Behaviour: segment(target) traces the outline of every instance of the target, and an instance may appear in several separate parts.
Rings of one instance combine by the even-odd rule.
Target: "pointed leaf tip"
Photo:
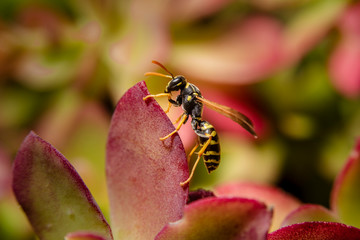
[[[92,196],[82,180],[76,171],[63,155],[47,142],[42,139],[33,132],[30,132],[23,142],[18,152],[14,162],[13,173],[13,190],[18,201],[26,214],[36,233],[40,239],[63,239],[67,233],[80,230],[90,230],[107,237],[105,239],[112,239],[110,228]]]
[[[180,240],[184,239],[191,240],[215,239],[234,240],[265,240],[269,229],[272,216],[272,212],[263,204],[254,200],[238,198],[223,198],[209,197],[192,203],[186,206],[184,216],[181,220],[174,223],[169,224],[157,235],[156,240]]]
[[[145,82],[140,82],[127,91],[119,101],[112,118],[107,145],[106,173],[111,213],[111,219],[113,232],[116,239],[152,239],[166,223],[178,220],[182,215],[187,196],[188,189],[180,187],[180,183],[188,178],[188,170],[186,154],[179,136],[175,134],[164,141],[158,139],[165,136],[174,130],[174,126],[156,101],[152,98],[143,100],[145,96],[149,95]]]

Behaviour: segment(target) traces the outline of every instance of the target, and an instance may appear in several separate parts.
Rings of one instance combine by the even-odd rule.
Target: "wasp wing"
[[[243,114],[229,107],[213,102],[202,97],[196,96],[197,100],[205,105],[211,109],[231,119],[240,125],[246,130],[250,133],[256,138],[257,138],[257,136],[255,132],[253,124],[250,119]]]

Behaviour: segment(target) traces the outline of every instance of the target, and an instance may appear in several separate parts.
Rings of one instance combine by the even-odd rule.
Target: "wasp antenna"
[[[168,78],[173,79],[173,77],[172,76],[159,73],[155,72],[147,72],[143,75],[148,76],[156,76]]]
[[[168,70],[167,69],[164,65],[159,62],[155,60],[154,60],[151,62],[159,66],[165,70],[166,72],[170,74],[173,79],[174,77],[174,75]]]

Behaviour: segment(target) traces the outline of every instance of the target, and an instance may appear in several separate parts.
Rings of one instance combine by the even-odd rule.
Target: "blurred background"
[[[163,92],[168,79],[142,76],[147,71],[163,71],[150,61],[159,60],[175,75],[181,74],[200,88],[205,98],[235,108],[253,120],[259,139],[255,139],[230,120],[206,108],[203,117],[213,124],[219,132],[222,150],[222,161],[218,170],[209,175],[202,164],[198,167],[191,188],[208,188],[224,182],[247,181],[278,186],[306,203],[316,203],[328,206],[332,183],[346,160],[360,132],[360,3],[356,1],[332,0],[182,0],[140,0],[126,1],[104,0],[0,0],[0,239],[35,239],[25,216],[13,197],[11,189],[11,164],[24,137],[32,130],[60,150],[78,170],[103,211],[108,217],[108,208],[104,169],[106,137],[112,112],[118,100],[126,90],[137,82],[145,79],[152,94]],[[188,153],[195,143],[195,135],[188,123],[180,133]],[[169,116],[175,120],[182,110],[173,108]],[[160,101],[165,108],[166,102]]]

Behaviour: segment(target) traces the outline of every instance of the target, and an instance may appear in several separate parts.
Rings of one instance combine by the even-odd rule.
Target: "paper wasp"
[[[193,167],[189,177],[186,181],[180,183],[181,187],[189,183],[194,173],[196,167],[202,155],[208,172],[209,174],[216,169],[220,162],[220,146],[217,133],[214,127],[206,121],[202,119],[203,105],[204,105],[231,119],[239,124],[246,130],[256,138],[257,138],[253,125],[250,119],[243,114],[229,107],[221,105],[203,98],[199,89],[195,85],[188,82],[187,81],[184,76],[180,75],[175,76],[160,63],[156,61],[151,61],[166,71],[170,75],[154,72],[149,72],[145,73],[145,76],[158,76],[171,79],[166,86],[164,93],[153,95],[149,95],[143,98],[144,101],[149,98],[164,97],[164,96],[168,97],[168,109],[164,112],[168,113],[172,105],[177,107],[182,106],[184,112],[180,116],[175,123],[179,123],[175,130],[166,136],[159,139],[164,140],[176,133],[180,129],[182,125],[186,123],[190,115],[192,119],[191,124],[194,131],[198,136],[198,142],[189,154],[188,161],[198,146],[200,146],[197,159]],[[170,93],[181,90],[175,100],[171,99],[172,94]]]

